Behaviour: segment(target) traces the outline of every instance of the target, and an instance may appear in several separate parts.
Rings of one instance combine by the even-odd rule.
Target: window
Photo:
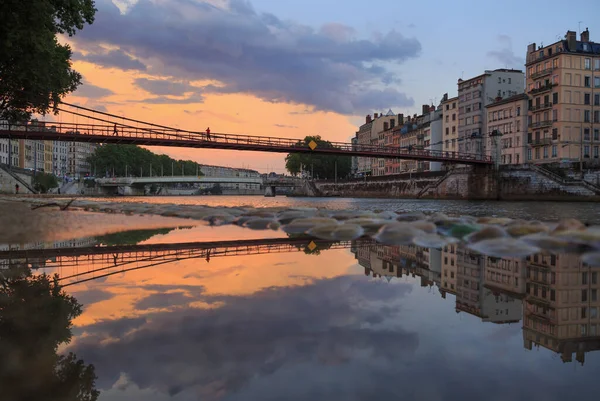
[[[594,87],[599,88],[600,88],[600,77],[594,77]]]
[[[599,158],[600,154],[599,155],[600,147],[598,146],[594,146],[594,158]]]
[[[555,158],[557,157],[557,145],[553,145],[552,148],[552,157]]]
[[[589,141],[590,139],[590,130],[589,128],[585,128],[584,131],[584,140]]]
[[[532,158],[532,150],[533,149],[529,148],[527,150],[527,160],[531,160]]]
[[[600,112],[599,110],[595,110],[594,113],[594,122],[596,123],[600,122]]]
[[[584,110],[584,122],[588,122],[589,123],[591,119],[590,116],[590,110]]]
[[[518,116],[522,115],[521,114],[521,107],[517,107],[516,114]]]
[[[587,87],[591,87],[591,77],[587,76],[585,76],[584,79],[584,86]]]
[[[558,110],[554,109],[553,111],[552,109],[552,117],[553,121],[558,121]]]
[[[594,104],[595,106],[599,106],[600,104],[600,94],[595,94],[594,97]]]
[[[591,68],[591,59],[589,58],[585,58],[584,61],[584,67],[586,70],[590,70]]]
[[[600,58],[594,60],[594,69],[596,70],[600,70]]]
[[[552,138],[553,140],[557,140],[558,138],[558,130],[557,128],[553,128],[552,131]]]
[[[594,130],[594,140],[596,141],[600,140],[600,129],[596,128]]]
[[[544,147],[543,150],[543,156],[544,158],[548,158],[548,147]]]
[[[590,105],[591,101],[591,94],[589,93],[585,93],[584,96],[584,104],[586,105]]]
[[[585,145],[584,148],[584,156],[585,158],[589,158],[590,156],[590,147],[589,145]]]

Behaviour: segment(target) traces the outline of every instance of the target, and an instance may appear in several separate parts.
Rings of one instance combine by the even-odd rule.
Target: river
[[[374,199],[338,198],[285,197],[241,196],[173,196],[171,197],[132,197],[112,198],[120,202],[138,202],[143,203],[221,206],[232,207],[241,206],[264,207],[314,207],[335,210],[397,210],[410,211],[419,210],[425,212],[440,212],[456,215],[486,216],[490,215],[523,219],[533,219],[551,221],[568,218],[576,218],[591,224],[600,224],[600,208],[596,203],[588,202],[534,202],[478,201],[456,200]],[[108,198],[89,198],[100,201]]]
[[[386,246],[363,240],[332,242],[288,238],[283,231],[255,231],[232,225],[217,227],[200,226],[122,232],[57,244],[33,244],[28,259],[0,256],[1,268],[31,268],[34,276],[9,280],[1,291],[0,318],[0,389],[10,399],[42,399],[50,391],[67,391],[75,387],[87,395],[97,391],[100,400],[417,400],[597,400],[600,365],[600,266],[584,265],[578,255],[539,253],[526,258],[499,258],[477,254],[458,244],[438,249],[409,246]],[[210,196],[206,197],[146,197],[112,199],[127,202],[268,207],[311,207],[358,210],[410,210],[548,220],[571,217],[594,223],[600,222],[598,206],[586,203],[504,202]],[[56,274],[65,294],[23,290],[40,286],[38,273]],[[97,378],[93,385],[89,375],[92,365]],[[75,359],[55,359],[73,352]]]

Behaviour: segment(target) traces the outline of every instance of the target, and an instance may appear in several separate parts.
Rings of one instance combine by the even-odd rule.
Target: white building
[[[261,176],[258,171],[241,168],[235,168],[220,166],[202,165],[199,170],[207,177],[229,177],[252,178],[260,178]],[[261,190],[261,184],[241,183],[226,183],[219,186],[223,189],[250,190]],[[208,187],[213,186],[207,184]]]
[[[87,175],[92,175],[93,166],[91,166],[88,160],[90,156],[94,153],[98,145],[93,143],[81,142],[68,142],[68,153],[67,157],[68,167],[67,174],[76,179],[85,177]]]
[[[426,149],[433,151],[443,152],[443,109],[441,105],[435,110],[430,113],[430,123],[425,132],[425,140],[429,140],[429,145]],[[429,171],[442,171],[442,162],[429,162]]]
[[[379,146],[383,147],[385,144],[385,132],[395,127],[399,119],[390,109],[386,115],[375,113],[371,119],[371,115],[366,115],[365,124],[361,125],[356,134],[356,141],[358,146],[362,145],[371,146]],[[361,157],[357,157],[357,174],[363,174],[377,176],[385,175],[385,159]]]
[[[64,177],[69,171],[69,143],[65,141],[53,141],[52,166],[52,173],[57,176]]]
[[[473,153],[485,155],[486,149],[485,133],[487,133],[487,122],[485,106],[493,102],[498,98],[504,98],[523,93],[525,88],[525,77],[523,71],[508,69],[498,69],[493,71],[487,70],[481,75],[466,80],[458,79],[459,109],[458,136],[459,152]]]
[[[11,140],[4,138],[0,140],[0,164],[9,164],[18,168],[19,164],[19,140]],[[0,122],[0,130],[8,130],[8,122],[4,120]]]

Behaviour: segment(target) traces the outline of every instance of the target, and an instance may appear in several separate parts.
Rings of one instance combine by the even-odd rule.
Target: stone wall
[[[4,166],[0,166],[0,193],[5,194],[15,194],[15,185],[18,184],[20,188],[19,189],[19,193],[26,194],[33,193],[30,189],[23,185],[23,181],[24,182],[31,187],[32,177],[31,173],[27,173],[24,171],[17,171],[17,170],[9,172],[6,170]],[[22,180],[22,181],[15,179],[15,175]]]
[[[565,184],[552,179],[527,166],[511,166],[497,171],[490,167],[462,168],[447,172],[442,175],[400,179],[380,180],[374,182],[366,181],[345,182],[336,184],[332,183],[317,183],[324,196],[400,198],[447,199],[492,200],[515,200],[598,201],[600,197],[591,189],[576,183]]]

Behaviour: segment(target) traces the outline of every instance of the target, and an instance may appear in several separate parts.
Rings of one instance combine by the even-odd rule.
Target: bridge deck
[[[211,133],[209,138],[205,133],[165,128],[141,128],[117,124],[117,133],[114,125],[101,124],[52,123],[51,129],[47,129],[31,124],[23,124],[11,125],[8,129],[0,130],[0,138],[103,143],[128,144],[151,146],[179,147],[288,153],[308,153],[328,155],[357,156],[376,158],[389,158],[447,162],[463,164],[493,164],[490,157],[476,154],[427,150],[406,149],[397,147],[387,147],[371,145],[332,142],[332,147],[317,146],[314,150],[302,140],[295,139],[216,133]]]

